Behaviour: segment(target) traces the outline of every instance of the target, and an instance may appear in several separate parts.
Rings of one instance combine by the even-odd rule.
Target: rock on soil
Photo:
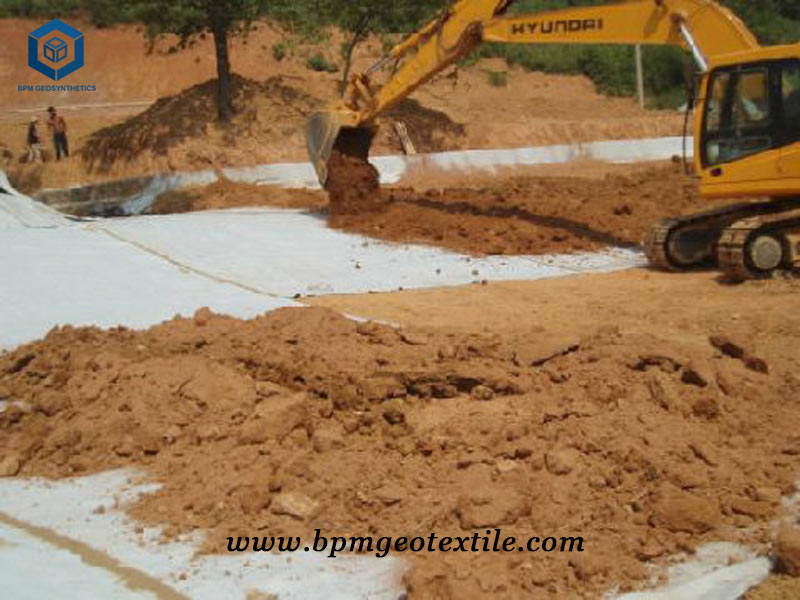
[[[775,546],[776,572],[783,573],[795,577],[800,577],[800,528],[796,527],[785,527],[780,530]]]
[[[0,459],[0,477],[11,477],[16,475],[19,473],[21,466],[19,458],[16,454],[9,454]]]
[[[672,532],[699,533],[705,533],[715,528],[721,521],[721,515],[719,506],[708,500],[688,494],[665,498],[655,505],[650,521],[653,526],[665,529]]]
[[[286,492],[276,495],[272,501],[270,509],[273,514],[280,515],[287,515],[300,520],[306,520],[312,517],[319,508],[319,503],[308,497],[302,494]]]

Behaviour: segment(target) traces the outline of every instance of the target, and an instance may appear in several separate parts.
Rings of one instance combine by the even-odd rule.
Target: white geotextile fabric
[[[301,212],[270,209],[250,209],[83,221],[70,219],[18,193],[0,179],[0,234],[0,348],[9,348],[38,338],[58,324],[111,326],[122,325],[141,329],[179,314],[187,316],[203,306],[244,319],[283,306],[298,305],[291,299],[297,294],[351,293],[457,285],[483,280],[536,279],[627,268],[643,264],[640,254],[628,250],[612,250],[596,254],[475,258],[418,245],[389,244],[328,229],[319,217]]]
[[[24,523],[49,530],[61,536],[78,541],[194,600],[246,600],[249,592],[271,593],[282,600],[396,600],[402,592],[401,577],[405,563],[402,559],[344,555],[331,559],[321,553],[286,554],[255,552],[195,556],[200,539],[187,537],[168,543],[161,543],[159,528],[146,527],[140,537],[118,506],[131,503],[142,493],[154,492],[157,486],[131,483],[131,479],[141,479],[136,473],[113,471],[92,476],[51,482],[42,480],[0,479],[0,512]],[[75,553],[59,550],[45,539],[3,522],[0,514],[0,598],[18,600],[51,598],[61,600],[137,600],[156,597],[122,585],[114,572],[82,563]],[[266,532],[231,531],[231,536],[270,535]],[[26,562],[36,557],[48,557],[26,569]]]
[[[23,523],[48,530],[66,538],[76,540],[107,555],[111,559],[196,600],[225,598],[244,600],[249,592],[271,593],[284,600],[394,600],[402,594],[401,576],[408,563],[395,556],[384,558],[342,555],[333,560],[314,552],[300,555],[249,553],[193,557],[200,540],[188,538],[162,545],[158,528],[146,527],[141,537],[134,532],[134,525],[114,507],[127,504],[141,493],[152,493],[158,486],[131,483],[139,478],[133,473],[118,471],[54,482],[20,479],[0,480],[0,511]],[[54,545],[49,540],[3,521],[0,517],[0,590],[5,596],[19,600],[57,597],[61,600],[85,600],[102,599],[138,600],[155,596],[123,586],[114,572],[82,562],[78,555]],[[657,590],[620,596],[608,595],[609,600],[734,600],[769,575],[770,563],[746,548],[726,543],[712,543],[700,548],[696,555],[668,569],[669,584]],[[234,536],[249,532],[230,532]]]
[[[111,326],[121,325],[143,328],[171,318],[178,313],[189,317],[198,307],[207,306],[216,311],[246,318],[283,306],[296,305],[292,300],[262,294],[231,283],[217,281],[189,271],[169,261],[92,228],[91,223],[72,221],[33,200],[14,192],[3,176],[0,185],[8,193],[0,193],[0,349],[8,349],[43,336],[53,327],[61,324]]]

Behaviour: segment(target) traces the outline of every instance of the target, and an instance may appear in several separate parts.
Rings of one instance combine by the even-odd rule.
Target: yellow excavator
[[[366,161],[376,129],[375,118],[484,42],[540,44],[644,44],[680,46],[692,54],[697,65],[697,89],[694,116],[694,168],[704,198],[741,198],[741,203],[659,222],[643,241],[651,265],[677,271],[714,263],[726,274],[738,279],[759,278],[800,267],[800,44],[761,47],[742,21],[729,10],[711,0],[635,0],[522,15],[506,14],[514,0],[459,0],[390,51],[388,55],[364,73],[353,75],[340,104],[310,117],[307,127],[307,149],[321,184],[326,188],[333,149]],[[388,63],[405,59],[385,85],[374,85],[372,77]]]

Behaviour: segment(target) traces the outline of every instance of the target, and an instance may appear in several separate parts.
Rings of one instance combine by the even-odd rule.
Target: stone
[[[696,488],[702,488],[706,486],[708,479],[705,472],[706,468],[694,463],[694,465],[684,464],[679,463],[668,468],[667,475],[667,480],[674,485],[684,490]]]
[[[400,339],[405,343],[409,345],[418,346],[428,345],[429,340],[428,336],[424,334],[419,332],[405,331],[400,331]]]
[[[577,467],[580,457],[580,453],[576,450],[569,447],[564,449],[559,449],[548,452],[545,458],[545,462],[548,470],[551,474],[562,476],[571,473]]]
[[[287,396],[273,397],[259,403],[256,412],[257,418],[246,423],[242,427],[240,442],[244,444],[261,444],[271,439],[282,441],[297,428],[302,427],[309,429],[309,422],[308,407],[310,403],[306,394],[301,392]]]
[[[649,521],[652,526],[665,529],[672,532],[684,532],[692,534],[699,534],[713,530],[719,525],[721,518],[719,507],[710,501],[703,498],[687,494],[679,496],[664,498],[655,505]]]
[[[776,571],[794,577],[800,577],[800,528],[784,526],[779,532],[775,546]]]
[[[258,381],[256,384],[256,393],[259,399],[262,400],[267,398],[271,398],[275,396],[284,395],[291,392],[286,388],[274,383],[267,381]]]
[[[242,495],[240,502],[242,510],[245,514],[252,515],[256,515],[262,510],[267,509],[271,503],[271,496],[268,490],[268,486],[261,487],[257,486],[249,486]]]
[[[317,428],[314,433],[312,439],[312,444],[315,451],[321,453],[342,448],[344,445],[344,438],[341,426],[336,423],[332,427]]]
[[[209,307],[203,307],[196,310],[193,316],[194,323],[199,327],[203,327],[209,322],[213,315],[213,314]]]
[[[708,465],[714,467],[718,466],[719,462],[715,450],[708,444],[702,441],[697,440],[690,443],[689,447],[696,457]]]
[[[130,457],[135,453],[136,449],[133,439],[129,436],[126,436],[121,442],[115,445],[113,449],[116,455],[120,457]]]
[[[196,427],[196,437],[199,442],[214,441],[222,438],[222,434],[219,426],[213,423],[202,423]]]
[[[494,391],[490,387],[483,385],[478,385],[471,389],[471,396],[475,399],[484,401],[488,401],[494,399]]]
[[[182,430],[178,425],[173,424],[169,426],[165,433],[161,436],[166,444],[171,445],[175,443],[177,439],[181,436]]]
[[[530,514],[531,508],[529,500],[521,494],[515,493],[500,494],[491,492],[484,493],[478,489],[472,494],[460,499],[456,508],[456,512],[462,529],[467,530],[496,527],[515,524],[519,518]]]
[[[273,514],[280,515],[287,515],[299,520],[307,520],[315,515],[319,507],[319,503],[303,494],[294,492],[282,492],[274,497],[271,503],[270,510]]]
[[[768,518],[772,516],[775,510],[774,505],[768,502],[755,501],[742,498],[737,498],[731,501],[730,506],[733,513],[748,516],[757,519]]]
[[[588,483],[590,487],[597,490],[600,490],[608,487],[608,482],[604,476],[600,474],[595,474],[589,477]]]
[[[21,463],[20,459],[17,455],[12,453],[5,456],[0,460],[0,477],[12,477],[17,475],[21,468]]]
[[[406,498],[406,492],[404,488],[396,484],[388,483],[375,490],[374,495],[377,500],[387,506],[399,503]]]
[[[603,557],[596,554],[585,553],[569,559],[569,563],[572,567],[578,580],[583,581],[588,581],[598,575],[607,574],[610,569],[610,566]]]
[[[405,423],[406,419],[404,411],[396,404],[389,404],[383,410],[383,417],[386,422],[391,425],[399,425]]]
[[[776,504],[779,503],[782,497],[782,492],[780,488],[774,487],[759,487],[754,490],[754,496],[757,501],[764,502],[768,502],[772,504]]]

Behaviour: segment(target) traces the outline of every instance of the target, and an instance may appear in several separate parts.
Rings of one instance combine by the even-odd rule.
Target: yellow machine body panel
[[[703,79],[695,117],[694,131],[695,147],[695,169],[701,179],[701,193],[708,198],[769,196],[773,197],[800,196],[800,43],[732,53],[715,57],[709,61],[709,72]]]
[[[680,46],[691,51],[703,72],[695,114],[695,169],[701,180],[701,192],[707,197],[780,196],[799,195],[800,134],[791,123],[800,123],[800,67],[795,75],[787,65],[800,59],[800,44],[762,48],[741,20],[714,0],[631,0],[524,15],[505,15],[513,0],[460,0],[441,12],[425,26],[392,49],[389,56],[365,73],[352,76],[342,101],[326,111],[311,116],[307,132],[308,152],[323,187],[327,182],[330,155],[335,147],[366,159],[375,130],[375,118],[399,102],[446,67],[455,63],[482,42],[541,44],[651,44]],[[396,72],[384,85],[376,85],[370,77],[391,60],[400,62]]]

